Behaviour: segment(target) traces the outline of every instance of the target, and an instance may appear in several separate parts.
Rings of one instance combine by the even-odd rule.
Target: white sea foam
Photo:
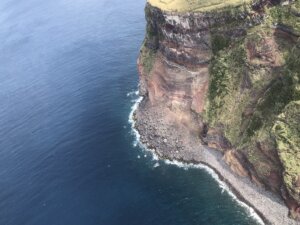
[[[130,112],[128,121],[131,125],[131,131],[135,138],[134,143],[133,141],[133,146],[136,147],[138,146],[143,150],[151,153],[152,159],[152,160],[157,161],[159,160],[159,158],[157,154],[155,153],[154,149],[150,149],[145,146],[140,140],[140,136],[139,132],[135,129],[135,126],[134,113],[143,99],[143,97],[139,97],[135,99],[134,102],[133,106],[131,108],[131,112]],[[135,93],[138,97],[139,93],[138,91],[137,91]]]
[[[153,167],[156,168],[160,166],[161,165],[157,162],[158,163],[155,163]]]
[[[186,169],[195,168],[204,170],[213,177],[213,178],[218,184],[218,185],[221,189],[222,193],[227,192],[231,198],[235,200],[238,204],[247,210],[248,214],[258,222],[261,224],[265,224],[258,214],[257,214],[253,208],[249,206],[245,203],[237,198],[237,197],[230,189],[226,183],[221,180],[219,176],[213,169],[208,166],[202,164],[198,164],[184,163],[174,160],[175,161],[165,160],[165,163],[170,165],[174,165],[178,167]]]
[[[133,101],[135,102],[131,108],[131,111],[129,115],[129,120],[128,120],[131,125],[131,129],[134,136],[135,136],[135,141],[134,139],[133,146],[136,147],[138,146],[136,145],[140,145],[141,141],[140,143],[140,136],[139,132],[135,129],[135,126],[134,113],[138,107],[139,103],[144,99],[141,97],[138,98]]]
[[[132,91],[128,93],[127,92],[127,97],[134,96],[135,95],[136,97],[139,93],[139,91]]]
[[[237,197],[230,189],[226,183],[222,181],[217,173],[211,168],[210,167],[203,164],[197,164],[185,163],[174,160],[175,161],[167,160],[162,161],[166,164],[170,165],[174,165],[180,168],[187,170],[190,168],[195,168],[204,170],[209,174],[211,175],[213,179],[217,182],[219,187],[221,188],[221,192],[224,193],[224,192],[228,193],[230,197],[236,201],[240,206],[246,209],[250,217],[251,217],[261,224],[265,224],[258,214],[257,214],[253,208],[249,206],[245,203],[237,198]],[[131,125],[132,134],[134,135],[135,139],[133,144],[135,147],[138,146],[144,151],[150,152],[154,161],[158,161],[159,157],[153,149],[150,149],[145,146],[140,140],[140,136],[139,132],[135,129],[135,126],[134,113],[143,99],[143,97],[138,97],[137,99],[133,100],[134,103],[132,107],[131,106],[131,111],[129,115],[129,119],[128,121]],[[137,91],[135,92],[131,92],[126,95],[128,96],[132,96],[134,94],[129,94],[133,93],[138,96],[139,92]],[[155,163],[154,168],[160,166],[159,162]]]

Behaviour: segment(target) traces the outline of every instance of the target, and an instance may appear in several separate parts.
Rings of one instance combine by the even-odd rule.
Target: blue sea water
[[[185,169],[153,160],[151,154],[134,145],[135,139],[128,121],[128,116],[137,97],[133,92],[137,89],[138,79],[136,68],[136,61],[140,46],[143,40],[145,27],[144,10],[145,0],[0,0],[0,210],[0,225],[201,225],[247,225],[258,224],[247,208],[243,207],[226,192],[211,175],[202,169]]]

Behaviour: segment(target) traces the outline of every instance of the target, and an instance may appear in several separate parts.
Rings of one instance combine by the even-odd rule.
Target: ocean
[[[222,225],[248,225],[259,224],[253,212],[235,198],[217,178],[213,172],[204,167],[198,168],[160,161],[138,144],[136,135],[130,123],[129,116],[137,99],[138,76],[136,66],[136,61],[145,33],[144,0],[53,0],[49,1],[35,0],[1,0],[0,5],[0,197],[0,225]]]

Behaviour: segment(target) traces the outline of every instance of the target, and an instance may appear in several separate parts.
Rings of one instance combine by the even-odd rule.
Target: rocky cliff
[[[250,178],[253,183],[275,193],[283,199],[290,210],[290,217],[300,220],[300,62],[300,1],[214,1],[210,1],[150,0],[145,9],[147,24],[147,33],[137,62],[140,75],[140,94],[145,97],[136,113],[137,127],[142,133],[142,141],[150,147],[155,148],[160,157],[193,162],[202,161],[197,159],[198,151],[209,151],[214,148],[222,153],[224,162],[239,176]],[[194,146],[209,146],[199,150]]]

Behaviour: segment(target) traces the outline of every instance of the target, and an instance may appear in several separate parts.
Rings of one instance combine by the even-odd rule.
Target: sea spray
[[[226,183],[222,181],[217,173],[213,169],[208,166],[203,164],[199,164],[185,163],[175,160],[162,160],[165,164],[170,165],[174,165],[180,168],[187,170],[191,168],[201,169],[207,172],[218,184],[223,194],[225,192],[242,207],[246,209],[250,217],[254,218],[257,222],[261,224],[265,224],[258,214],[257,214],[253,208],[249,206],[238,198],[231,190]],[[139,91],[135,91],[127,94],[128,97],[136,96],[136,99],[133,100],[134,104],[132,105],[130,115],[129,113],[129,118],[128,122],[130,123],[131,127],[131,131],[135,138],[133,145],[138,146],[143,150],[151,153],[153,161],[158,161],[159,157],[156,153],[154,149],[150,149],[139,140],[141,136],[135,126],[134,114],[144,97],[139,96]],[[158,167],[159,163],[158,162],[154,164],[154,168]]]

